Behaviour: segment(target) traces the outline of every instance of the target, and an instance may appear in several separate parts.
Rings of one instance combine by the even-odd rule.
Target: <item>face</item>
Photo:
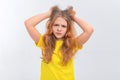
[[[66,33],[67,29],[67,23],[64,18],[60,17],[58,17],[55,21],[52,28],[53,32],[53,33],[57,39],[62,39]]]

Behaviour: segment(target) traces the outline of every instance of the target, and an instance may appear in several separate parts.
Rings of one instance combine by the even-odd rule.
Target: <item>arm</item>
[[[88,23],[76,16],[74,16],[73,19],[80,27],[83,31],[77,38],[77,42],[79,46],[80,46],[87,42],[91,35],[92,35],[93,31],[92,25],[91,27]]]
[[[49,18],[50,14],[50,11],[44,13],[38,14],[28,19],[24,22],[27,30],[29,34],[31,37],[35,42],[36,43],[39,41],[40,35],[39,31],[35,28],[36,25],[42,21],[47,18]]]

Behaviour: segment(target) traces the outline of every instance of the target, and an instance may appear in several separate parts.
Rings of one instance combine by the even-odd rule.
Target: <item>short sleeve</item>
[[[75,49],[76,51],[81,50],[83,49],[83,45],[80,46],[76,45]]]
[[[82,50],[83,46],[83,45],[77,47],[78,50]]]
[[[43,36],[41,34],[39,40],[37,43],[35,43],[37,47],[38,47],[42,48],[43,46]]]

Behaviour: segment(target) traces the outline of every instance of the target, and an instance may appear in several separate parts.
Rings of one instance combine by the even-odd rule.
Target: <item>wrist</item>
[[[47,17],[49,18],[50,17],[52,12],[50,11],[52,10],[50,10],[46,12]]]
[[[47,18],[51,17],[50,16],[49,12],[45,12],[44,14],[46,17]]]
[[[74,22],[75,20],[76,22],[77,17],[75,14],[72,18]]]

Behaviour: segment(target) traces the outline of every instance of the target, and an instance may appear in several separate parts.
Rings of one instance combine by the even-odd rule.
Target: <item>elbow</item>
[[[89,28],[86,32],[87,35],[91,36],[92,35],[94,31],[93,27],[89,27]]]
[[[92,34],[94,31],[93,27],[89,27],[88,32],[87,30],[88,34]]]
[[[29,20],[25,20],[24,23],[25,27],[29,28],[30,27],[35,27],[37,25],[35,24],[31,21]]]
[[[94,30],[92,27],[90,31],[91,33],[91,35],[94,31]]]
[[[30,25],[30,24],[27,20],[25,21],[24,22],[25,27],[31,26]]]

